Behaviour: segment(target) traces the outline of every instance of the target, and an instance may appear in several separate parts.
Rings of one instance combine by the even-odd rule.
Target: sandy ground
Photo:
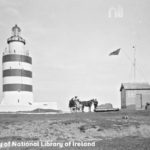
[[[63,114],[56,114],[58,115],[50,114],[33,114],[35,115],[27,114],[0,114],[0,140],[2,149],[84,149],[117,150],[135,149],[134,148],[141,150],[143,149],[148,150],[150,149],[150,111],[144,111],[124,112],[120,111],[118,112],[113,112],[105,113],[107,112],[95,113],[85,113]],[[4,148],[4,143],[13,142],[30,142],[38,142],[39,145],[34,147],[26,146],[15,146],[17,147],[12,146]],[[64,143],[71,142],[71,145],[65,147]],[[123,119],[127,115],[129,119]],[[54,144],[58,144],[58,145],[49,145],[50,143]],[[64,145],[60,145],[58,143],[62,143]],[[73,141],[75,143],[73,146]]]

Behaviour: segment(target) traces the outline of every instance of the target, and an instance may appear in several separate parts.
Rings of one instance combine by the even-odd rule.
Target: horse
[[[97,99],[92,99],[88,101],[79,101],[78,99],[78,101],[81,106],[81,109],[83,113],[84,111],[84,107],[89,107],[89,112],[91,112],[92,103],[93,105],[94,103],[94,108],[96,108],[98,104],[98,103]]]

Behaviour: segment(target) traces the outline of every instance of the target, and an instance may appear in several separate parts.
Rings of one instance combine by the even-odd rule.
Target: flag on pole
[[[121,48],[118,49],[110,53],[109,56],[114,55],[119,55]]]

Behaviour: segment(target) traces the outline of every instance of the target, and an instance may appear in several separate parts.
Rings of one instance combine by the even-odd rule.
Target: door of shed
[[[136,103],[135,101],[136,107],[137,111],[138,110],[142,109],[142,94],[136,94],[136,100],[135,98]]]

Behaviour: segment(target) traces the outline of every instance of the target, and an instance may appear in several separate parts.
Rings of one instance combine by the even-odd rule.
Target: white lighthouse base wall
[[[3,105],[27,105],[27,106],[31,103],[33,102],[33,93],[31,92],[27,92],[23,91],[19,92],[14,91],[10,91],[8,92],[3,92],[3,99],[1,103]]]
[[[5,104],[0,105],[0,112],[11,112],[26,111],[31,111],[37,109],[49,109],[58,110],[57,103],[55,102],[50,102],[46,103],[40,102],[38,103],[32,103],[29,105],[3,105]]]

